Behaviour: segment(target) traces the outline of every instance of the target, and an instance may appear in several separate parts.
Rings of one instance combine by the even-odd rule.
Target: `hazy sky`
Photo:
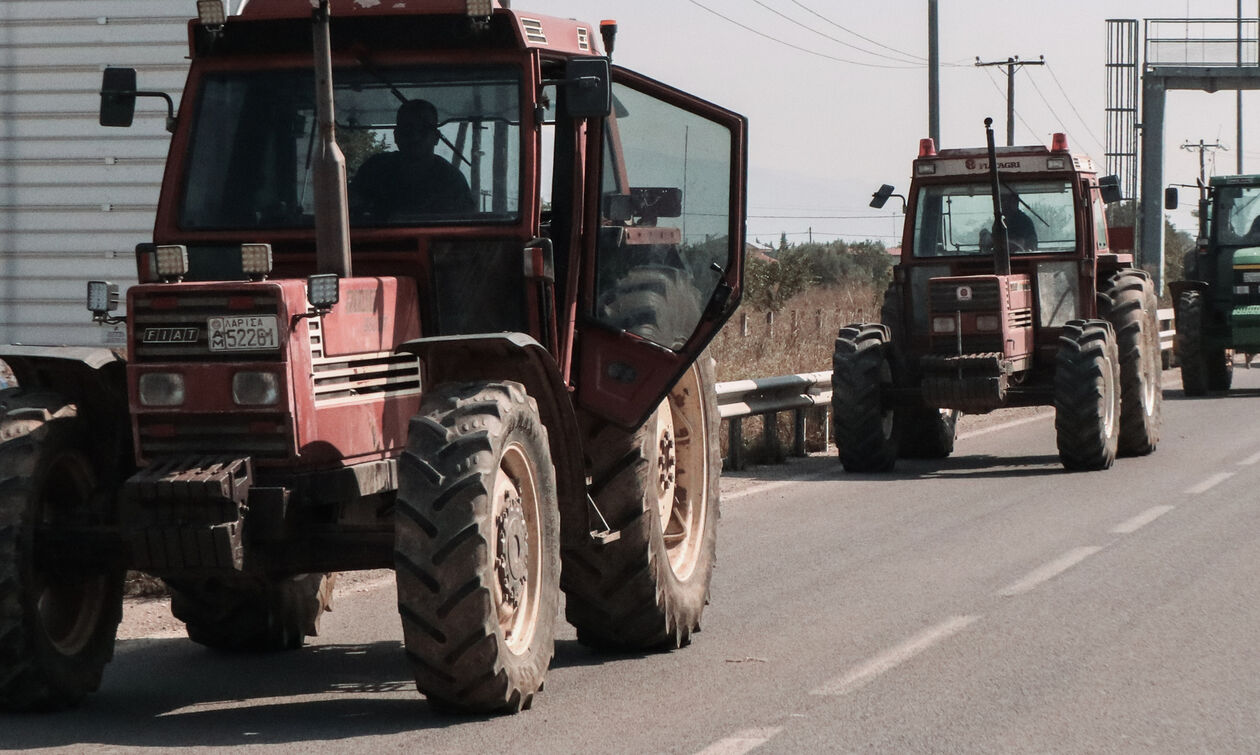
[[[749,237],[775,242],[784,231],[793,242],[838,238],[876,238],[895,244],[901,229],[900,211],[868,209],[869,195],[883,182],[904,190],[920,138],[928,135],[926,63],[927,47],[927,0],[513,0],[513,8],[596,22],[609,17],[620,22],[614,62],[666,82],[744,114],[750,119]],[[1005,69],[975,67],[976,56],[986,61],[1045,56],[1047,65],[1025,67],[1016,75],[1016,144],[1049,143],[1052,132],[1067,131],[1073,148],[1104,162],[1106,18],[1236,18],[1238,0],[1058,0],[1048,3],[1025,0],[940,0],[941,129],[944,146],[982,146],[984,116],[993,116],[999,145],[1005,140]],[[1217,174],[1235,173],[1235,92],[1216,93],[1169,93],[1165,136],[1166,182],[1193,183],[1198,173],[1198,152],[1180,149],[1183,142],[1222,142],[1230,151],[1214,152]],[[1253,128],[1244,145],[1244,170],[1260,172],[1260,129]],[[1260,93],[1245,92],[1243,117],[1260,124]],[[1253,18],[1260,14],[1259,0],[1245,0],[1242,15]],[[1182,211],[1173,220],[1185,228],[1194,222]]]

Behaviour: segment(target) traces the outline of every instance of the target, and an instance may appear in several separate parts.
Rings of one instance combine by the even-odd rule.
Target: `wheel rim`
[[[83,650],[93,638],[102,613],[106,606],[109,583],[107,577],[48,571],[45,566],[53,561],[36,553],[33,579],[36,611],[46,638],[62,655],[73,655]],[[91,494],[90,474],[82,460],[65,453],[51,465],[39,492],[38,500],[40,526],[53,529],[60,521],[72,518],[73,513],[83,510]]]
[[[1116,425],[1116,411],[1117,403],[1116,399],[1117,387],[1117,367],[1114,363],[1108,362],[1107,369],[1103,370],[1103,424],[1105,437],[1109,438],[1115,433]]]
[[[889,362],[886,358],[881,362],[880,373],[880,387],[879,398],[882,404],[888,394],[888,390],[893,384],[892,370]],[[892,406],[885,406],[881,412],[881,427],[883,438],[887,441],[892,439],[894,433],[895,415]]]
[[[703,394],[697,371],[693,366],[657,410],[656,437],[657,464],[653,472],[657,498],[657,509],[669,565],[677,579],[686,580],[692,575],[699,561],[704,538],[708,502],[707,498],[708,462],[706,445]]]
[[[1160,353],[1158,337],[1147,338],[1147,350],[1148,358],[1142,361],[1142,406],[1147,416],[1153,416],[1160,382],[1162,378],[1162,369],[1159,363]]]
[[[523,446],[513,442],[504,450],[493,491],[494,512],[493,519],[495,532],[493,537],[494,595],[500,629],[509,650],[519,655],[528,649],[536,629],[540,599],[542,558],[541,514],[534,467]]]

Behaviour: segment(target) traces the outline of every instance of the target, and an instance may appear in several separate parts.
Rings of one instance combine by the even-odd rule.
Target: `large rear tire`
[[[638,650],[683,647],[699,629],[714,566],[719,505],[720,454],[717,440],[719,417],[716,401],[713,359],[702,354],[643,426],[631,434],[596,418],[585,418],[587,452],[593,474],[591,492],[594,504],[618,538],[603,544],[591,539],[565,550],[562,583],[566,596],[566,617],[576,628],[579,641],[591,647]]]
[[[1148,276],[1136,271],[1124,271],[1114,276],[1109,283],[1107,294],[1110,303],[1108,318],[1115,331],[1120,364],[1121,394],[1120,433],[1117,452],[1122,456],[1138,456],[1153,453],[1158,443],[1162,420],[1162,370],[1159,341],[1158,304],[1153,285]]]
[[[882,325],[863,324],[846,326],[839,331],[833,352],[832,399],[834,432],[841,463],[848,472],[887,472],[893,469],[898,453],[893,407],[888,397],[893,385],[893,373],[888,330]]]
[[[174,616],[185,623],[189,638],[194,642],[216,650],[262,652],[300,649],[307,636],[317,636],[320,616],[330,608],[334,575],[313,573],[268,580],[168,579],[172,592],[171,608]]]
[[[90,436],[77,417],[74,406],[51,394],[25,394],[18,388],[3,393],[0,441],[0,710],[59,710],[76,705],[99,687],[105,666],[112,658],[117,627],[121,619],[124,570],[120,566],[105,564],[89,569],[65,565],[65,553],[57,554],[42,539],[66,526],[87,527],[101,523],[103,494],[99,489],[96,471],[84,446]]]
[[[1055,424],[1059,456],[1064,467],[1070,470],[1099,470],[1109,468],[1114,462],[1117,453],[1121,404],[1120,395],[1120,373],[1115,339],[1108,324],[1098,320],[1073,320],[1064,326],[1060,339],[1054,379]]]
[[[555,476],[545,430],[536,405],[520,384],[512,382],[480,382],[441,386],[426,394],[418,415],[411,422],[407,448],[400,461],[395,553],[398,600],[406,648],[419,690],[440,708],[471,712],[515,712],[529,707],[541,687],[554,652],[555,623],[559,610],[559,514]]]

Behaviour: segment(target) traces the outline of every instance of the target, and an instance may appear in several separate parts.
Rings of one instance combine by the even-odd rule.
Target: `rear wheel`
[[[939,409],[932,407],[900,407],[895,410],[896,414],[895,421],[899,455],[903,458],[934,459],[947,458],[954,450],[957,422],[961,412],[951,409]]]
[[[839,330],[833,354],[832,397],[834,431],[840,460],[847,472],[883,472],[892,470],[898,454],[893,407],[889,398],[893,380],[888,331],[884,326],[866,324],[848,326]]]
[[[172,614],[185,623],[189,638],[196,643],[219,650],[234,651],[281,651],[301,648],[307,636],[317,636],[320,616],[330,608],[334,574],[303,574],[279,579],[257,580],[204,579],[200,580],[168,579],[172,592]]]
[[[1116,457],[1119,435],[1120,399],[1118,356],[1114,337],[1106,322],[1094,320],[1077,320],[1066,323],[1060,337],[1054,380],[1055,424],[1059,454],[1062,463],[1068,470],[1097,470],[1109,468]]]
[[[576,627],[579,641],[589,646],[631,649],[676,648],[686,645],[699,626],[715,562],[720,463],[717,439],[718,425],[713,362],[706,354],[689,369],[645,424],[632,434],[594,418],[587,419],[587,449],[593,473],[591,493],[595,505],[618,539],[601,544],[592,539],[566,550],[562,580],[566,596],[566,618]]]
[[[88,436],[72,405],[48,394],[21,394],[20,389],[5,392],[0,424],[0,488],[0,710],[50,710],[71,707],[100,686],[104,667],[112,657],[117,627],[121,619],[124,569],[106,564],[90,567],[67,565],[65,555],[44,540],[68,526],[85,527],[101,523],[100,495],[94,466],[81,445]]]
[[[1108,318],[1115,330],[1120,366],[1121,392],[1121,412],[1118,454],[1130,456],[1146,455],[1154,451],[1159,439],[1162,417],[1162,371],[1158,327],[1158,304],[1150,278],[1134,270],[1117,274],[1111,279],[1107,293],[1110,304]]]
[[[559,514],[555,477],[545,431],[535,403],[517,382],[484,382],[441,386],[427,394],[417,416],[411,422],[407,448],[400,461],[395,552],[398,599],[406,650],[420,691],[439,707],[472,712],[514,712],[528,707],[541,687],[554,652],[555,621],[559,608]]]

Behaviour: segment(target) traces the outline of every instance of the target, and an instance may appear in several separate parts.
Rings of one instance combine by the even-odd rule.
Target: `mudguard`
[[[422,363],[422,391],[443,383],[488,380],[509,380],[521,383],[536,402],[548,434],[550,450],[555,467],[560,507],[562,538],[588,538],[590,530],[587,519],[584,462],[580,439],[582,435],[567,385],[552,356],[543,346],[526,333],[498,333],[422,338],[400,344],[397,351],[415,354]]]

